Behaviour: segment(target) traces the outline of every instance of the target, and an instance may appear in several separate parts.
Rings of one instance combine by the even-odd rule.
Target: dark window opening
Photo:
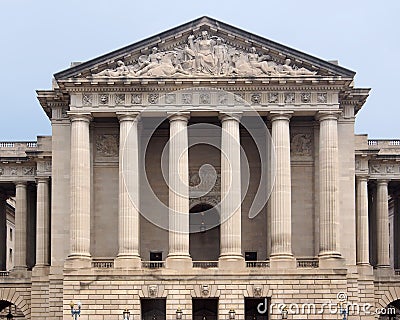
[[[269,318],[270,299],[268,298],[245,298],[245,320],[268,320]]]
[[[142,315],[141,319],[144,320],[166,320],[166,299],[141,299],[141,315]]]
[[[257,252],[253,252],[253,251],[251,252],[245,252],[245,260],[248,261],[257,261]]]
[[[194,298],[192,301],[192,319],[195,320],[217,320],[218,318],[218,299],[216,298]]]

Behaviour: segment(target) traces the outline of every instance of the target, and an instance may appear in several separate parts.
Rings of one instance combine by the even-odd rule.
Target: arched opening
[[[4,319],[11,320],[15,318],[21,319],[25,319],[23,312],[14,304],[8,301],[4,300],[0,300],[0,319]]]
[[[400,319],[400,299],[399,299],[392,302],[383,309],[382,309],[380,313],[379,320],[393,320]]]
[[[190,221],[190,254],[194,262],[195,261],[217,261],[220,253],[220,218],[217,209],[206,203],[201,203],[194,206],[190,211],[189,219]]]

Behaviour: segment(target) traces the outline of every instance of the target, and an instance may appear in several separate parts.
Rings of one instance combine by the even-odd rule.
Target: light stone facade
[[[15,247],[14,269],[5,271],[6,248],[1,247],[0,308],[14,305],[25,318],[70,319],[70,302],[82,301],[82,316],[96,320],[121,318],[124,309],[129,309],[134,319],[148,319],[143,310],[144,301],[165,301],[164,315],[157,318],[175,319],[177,309],[181,308],[184,319],[197,319],[193,309],[197,299],[218,299],[217,311],[209,319],[228,319],[230,309],[234,309],[236,319],[254,319],[245,302],[253,298],[266,299],[272,304],[298,304],[313,303],[318,310],[328,301],[336,303],[338,292],[346,293],[348,302],[385,309],[390,303],[398,307],[400,296],[400,223],[399,218],[400,140],[368,140],[367,135],[354,135],[355,118],[368,97],[369,90],[353,87],[354,72],[251,34],[207,17],[203,17],[135,44],[57,73],[52,90],[38,90],[38,98],[52,125],[52,137],[38,137],[37,142],[0,142],[0,228],[5,229],[5,200],[15,196]],[[322,314],[288,314],[291,319],[337,319],[343,316],[326,311]],[[375,314],[350,314],[351,319],[375,319]],[[281,311],[273,309],[267,319],[282,319]]]

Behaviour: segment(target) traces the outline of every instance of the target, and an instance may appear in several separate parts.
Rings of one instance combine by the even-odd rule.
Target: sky
[[[225,0],[179,1],[175,0],[161,1],[117,0],[111,1],[91,0],[0,0],[0,78],[0,141],[24,140],[36,140],[36,135],[51,135],[51,125],[36,98],[36,89],[50,89],[53,74],[69,67],[72,61],[85,61],[125,46],[205,15],[277,42],[326,60],[338,60],[340,65],[357,72],[354,86],[372,88],[371,94],[356,120],[356,133],[368,133],[370,138],[400,138],[398,127],[400,117],[399,86],[400,64],[398,60],[400,48],[400,0],[379,1],[339,0],[334,1],[312,0],[247,1]]]

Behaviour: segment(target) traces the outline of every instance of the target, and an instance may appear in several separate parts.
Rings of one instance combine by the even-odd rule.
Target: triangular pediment
[[[55,74],[56,81],[60,81],[72,79],[94,79],[100,81],[107,81],[111,78],[123,80],[129,78],[212,78],[287,77],[315,78],[328,77],[354,78],[355,73],[347,69],[261,37],[244,31],[237,28],[208,17],[203,17],[144,40],[75,66]]]

